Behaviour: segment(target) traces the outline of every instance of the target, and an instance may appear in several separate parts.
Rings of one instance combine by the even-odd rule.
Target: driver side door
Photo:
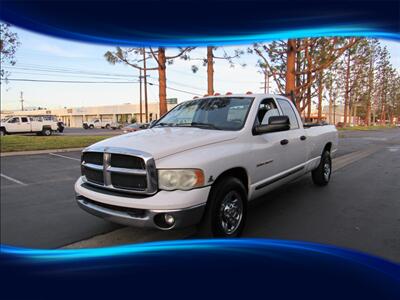
[[[7,131],[11,132],[9,133],[23,132],[21,124],[20,117],[14,117],[9,120],[8,119],[7,126]]]
[[[285,146],[281,142],[286,139],[288,135],[287,131],[281,131],[279,132],[272,132],[261,134],[256,134],[253,132],[253,156],[254,166],[253,181],[255,185],[255,195],[263,193],[266,191],[270,181],[279,174],[285,171],[285,161],[287,158],[281,153],[286,153],[281,149]],[[272,98],[268,98],[261,101],[255,122],[255,126],[261,124],[268,124],[269,117],[282,115],[274,99]]]

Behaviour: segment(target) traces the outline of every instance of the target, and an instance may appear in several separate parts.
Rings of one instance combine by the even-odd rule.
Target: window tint
[[[28,122],[28,118],[26,117],[21,117],[21,121],[24,123]]]
[[[274,100],[272,99],[264,99],[260,104],[257,115],[257,120],[259,124],[267,125],[269,122],[269,118],[272,116],[279,116],[279,112]]]
[[[291,105],[290,104],[287,100],[278,99],[278,102],[282,110],[283,114],[289,117],[290,124],[290,128],[292,129],[296,129],[300,127],[299,126],[296,115]]]

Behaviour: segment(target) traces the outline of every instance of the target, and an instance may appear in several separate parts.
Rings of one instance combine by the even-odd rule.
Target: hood
[[[155,128],[137,131],[108,139],[97,143],[89,147],[96,146],[109,146],[133,149],[143,151],[151,154],[156,160],[167,156],[203,146],[234,139],[240,134],[236,131],[205,130],[207,129],[181,127],[166,127],[164,128]]]

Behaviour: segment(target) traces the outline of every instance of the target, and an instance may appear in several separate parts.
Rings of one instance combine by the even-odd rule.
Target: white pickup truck
[[[335,127],[330,125],[316,126],[305,126],[292,102],[283,96],[264,94],[239,95],[210,96],[181,103],[145,130],[135,132],[104,140],[83,150],[81,162],[82,175],[75,184],[76,198],[78,205],[88,212],[113,222],[127,225],[156,228],[165,230],[197,224],[201,235],[207,234],[218,237],[235,237],[240,235],[245,223],[248,202],[310,171],[314,182],[318,187],[328,184],[331,174],[331,157],[337,148],[338,136]]]
[[[83,128],[85,129],[102,128],[110,129],[113,122],[109,121],[103,121],[99,119],[94,119],[94,120],[87,122],[83,122]]]
[[[51,134],[59,129],[58,122],[52,119],[39,116],[29,117],[31,116],[11,116],[1,121],[0,126],[0,135],[12,134],[25,133],[36,133],[41,135],[50,136]]]

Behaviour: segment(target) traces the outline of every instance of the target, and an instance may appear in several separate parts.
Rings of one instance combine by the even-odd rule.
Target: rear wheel
[[[214,186],[211,190],[209,198],[206,206],[206,210],[202,221],[199,226],[198,235],[201,236],[226,237],[236,237],[240,236],[245,224],[247,209],[247,194],[245,188],[240,180],[234,177],[229,177],[223,179]]]
[[[0,136],[5,136],[6,133],[4,129],[2,129],[4,128],[0,129]]]
[[[316,169],[312,171],[312,177],[314,184],[318,185],[319,186],[324,186],[328,184],[329,183],[332,171],[332,165],[330,153],[329,151],[326,151],[322,154],[320,163]]]
[[[50,136],[52,134],[52,130],[48,128],[44,128],[42,131],[42,134],[45,136]]]
[[[90,125],[89,128],[92,129],[94,128],[94,125]]]
[[[108,123],[105,127],[106,129],[110,129],[110,125]]]

